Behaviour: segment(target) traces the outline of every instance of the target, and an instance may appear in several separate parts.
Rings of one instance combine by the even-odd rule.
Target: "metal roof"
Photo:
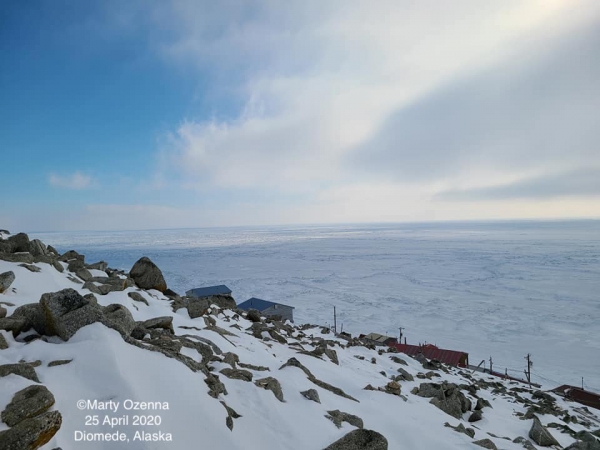
[[[464,367],[468,362],[468,353],[460,351],[442,349],[432,345],[426,345],[422,346],[405,344],[389,344],[401,352],[411,356],[415,356],[420,353],[429,359],[435,359],[443,363],[455,366]]]
[[[371,333],[366,335],[362,338],[382,343],[390,339],[394,339],[395,341],[395,338],[377,333]]]
[[[577,402],[600,410],[600,395],[592,392],[584,390],[578,387],[569,385],[562,385],[552,390],[552,391],[569,399],[573,400]]]
[[[274,305],[284,306],[285,307],[295,309],[293,307],[286,305],[257,298],[253,297],[249,299],[239,304],[238,303],[238,308],[244,310],[254,309],[259,311],[263,311]]]
[[[215,295],[230,295],[232,292],[227,286],[223,285],[219,285],[215,286],[203,287],[191,289],[186,292],[186,295],[190,296],[199,297],[205,297]]]

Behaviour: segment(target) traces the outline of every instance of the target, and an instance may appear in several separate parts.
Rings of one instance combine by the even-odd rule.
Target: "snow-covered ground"
[[[224,283],[231,287],[238,302],[254,296],[294,305],[297,322],[332,323],[332,308],[337,306],[338,320],[352,334],[375,332],[396,335],[401,325],[409,343],[430,342],[442,347],[467,351],[473,364],[493,356],[495,370],[508,369],[511,375],[522,376],[525,365],[524,355],[531,353],[533,362],[533,380],[548,388],[564,383],[583,386],[600,392],[600,221],[578,221],[574,222],[525,222],[358,226],[249,228],[71,233],[29,233],[63,251],[73,248],[85,253],[88,261],[104,259],[112,266],[128,270],[142,254],[151,257],[162,269],[170,287],[181,293],[192,287]]]
[[[0,331],[9,343],[10,348],[0,351],[0,364],[41,360],[36,370],[40,380],[56,397],[55,409],[63,414],[62,428],[43,449],[110,449],[144,450],[178,448],[289,450],[322,449],[355,428],[345,422],[339,430],[324,414],[336,409],[362,417],[365,428],[381,432],[388,440],[390,450],[409,449],[474,449],[473,439],[444,426],[445,421],[454,426],[460,422],[428,403],[429,399],[410,394],[411,389],[424,380],[401,383],[406,400],[387,393],[362,389],[368,384],[378,387],[384,386],[400,366],[413,374],[425,371],[417,361],[402,355],[409,365],[401,366],[391,360],[389,352],[381,355],[364,347],[335,347],[339,360],[339,366],[330,361],[300,354],[287,345],[259,340],[242,331],[252,323],[242,318],[238,322],[230,319],[232,310],[216,316],[217,325],[236,334],[227,338],[206,329],[202,318],[190,319],[185,308],[173,313],[169,302],[157,291],[141,292],[150,305],[132,301],[126,294],[135,288],[96,297],[102,306],[116,303],[125,305],[138,321],[172,314],[176,333],[195,335],[210,339],[225,352],[236,352],[241,362],[269,367],[269,372],[251,371],[255,378],[274,376],[281,384],[285,403],[279,402],[271,392],[258,388],[252,383],[220,377],[229,393],[219,397],[243,417],[235,419],[232,432],[225,425],[226,411],[218,401],[208,396],[203,373],[193,372],[179,361],[125,343],[117,331],[96,323],[80,329],[67,343],[55,338],[28,343],[15,341],[10,333]],[[10,289],[0,296],[10,316],[16,307],[26,303],[38,302],[41,294],[71,287],[85,295],[90,292],[67,278],[69,272],[60,273],[49,264],[37,263],[42,272],[33,273],[15,263],[0,261],[0,273],[11,269],[17,276]],[[518,436],[527,436],[532,420],[519,420],[513,413],[526,411],[524,406],[507,397],[480,390],[478,394],[491,402],[493,408],[484,408],[484,419],[475,423],[476,439],[490,438],[502,449],[523,449],[521,445],[510,441]],[[167,402],[169,409],[136,412],[143,415],[161,416],[161,426],[96,425],[85,417],[97,415],[101,424],[105,417],[117,418],[137,413],[123,410],[127,399],[136,402]],[[174,442],[75,442],[76,432],[126,432],[130,438],[139,430],[171,433]],[[345,391],[360,402],[341,397],[312,384],[300,369],[293,367],[278,369],[293,356],[311,370],[316,377]],[[15,374],[0,378],[0,411],[4,410],[15,392],[33,383]],[[76,407],[79,400],[115,401],[121,405],[118,412],[81,410]],[[454,369],[448,374],[440,372],[444,379],[458,384],[471,382]],[[306,400],[299,392],[312,388],[318,389],[321,404]],[[575,440],[553,429],[553,434],[563,447]],[[49,368],[47,363],[61,359],[73,359],[69,364]],[[331,340],[331,334],[322,335],[318,327],[305,332]],[[555,416],[540,416],[543,422],[565,423]],[[569,409],[577,405],[558,399],[558,406]],[[221,362],[214,362],[215,372],[230,366]],[[570,423],[570,427],[576,431],[583,429],[583,425]],[[199,360],[200,355],[191,353],[187,355]],[[243,330],[230,328],[237,323]],[[197,329],[181,329],[182,325]],[[500,437],[492,439],[488,432]],[[7,428],[0,424],[0,431]]]

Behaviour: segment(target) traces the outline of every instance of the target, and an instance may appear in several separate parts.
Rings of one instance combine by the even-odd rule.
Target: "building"
[[[231,296],[232,292],[227,286],[223,285],[218,285],[216,286],[212,286],[196,288],[188,290],[186,293],[187,296],[200,298],[209,297],[217,295]]]
[[[237,305],[238,308],[246,311],[253,309],[258,311],[263,315],[267,317],[280,317],[283,321],[287,320],[294,321],[293,314],[294,307],[253,297]]]
[[[371,333],[366,335],[360,335],[359,338],[369,343],[379,346],[389,346],[397,343],[397,338],[383,335],[376,333]]]
[[[429,359],[435,359],[443,363],[454,366],[463,367],[468,367],[469,363],[468,358],[468,353],[465,352],[443,349],[431,344],[419,345],[412,345],[395,343],[390,345],[392,347],[401,352],[413,357],[422,354]]]
[[[600,395],[590,391],[587,391],[581,388],[575,386],[567,385],[561,385],[551,391],[565,398],[579,403],[596,409],[600,410]]]

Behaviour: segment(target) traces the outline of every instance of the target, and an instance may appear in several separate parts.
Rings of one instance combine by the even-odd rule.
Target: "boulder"
[[[538,418],[534,416],[532,426],[529,432],[529,437],[537,444],[542,447],[546,447],[559,444],[556,440],[550,433],[541,423]]]
[[[84,281],[88,281],[92,279],[93,277],[89,270],[85,268],[82,267],[76,271],[76,275]],[[70,264],[69,267],[71,267]]]
[[[73,260],[78,260],[82,262],[84,261],[84,255],[81,255],[77,252],[73,250],[70,250],[58,257],[58,261],[67,262]]]
[[[41,268],[35,265],[31,264],[22,263],[18,265],[28,270],[33,273],[37,273],[41,272]]]
[[[51,245],[47,245],[47,249],[48,253],[58,256],[61,254]]]
[[[3,335],[0,332],[0,350],[3,350],[8,348],[9,347],[7,342]]]
[[[45,315],[40,303],[29,303],[21,306],[15,309],[11,317],[16,318],[22,318],[26,319],[27,323],[19,332],[26,331],[32,328],[40,335],[46,335],[50,334],[46,326]]]
[[[43,242],[38,239],[33,239],[35,240],[30,241],[29,249],[28,250],[34,257],[36,256],[40,256],[47,255],[48,251],[46,246]]]
[[[140,324],[143,328],[148,329],[163,329],[168,330],[172,334],[174,333],[173,324],[172,326],[173,320],[173,316],[162,316],[160,317],[153,318],[145,321]]]
[[[26,419],[34,417],[46,411],[55,403],[55,399],[52,393],[43,385],[32,385],[17,392],[1,414],[2,421],[11,427]]]
[[[49,335],[56,335],[66,341],[72,337],[79,329],[87,325],[103,320],[103,312],[99,307],[83,297],[75,290],[69,288],[53,293],[49,293],[43,294],[40,300],[40,304],[44,313],[47,330]],[[114,323],[109,319],[106,324]],[[133,326],[129,331],[133,330]]]
[[[13,334],[13,336],[16,336],[22,332],[30,328],[28,321],[22,317],[17,317],[9,316],[11,317],[0,318],[0,330],[11,331]]]
[[[188,313],[191,319],[192,319],[205,315],[209,307],[209,304],[207,300],[203,298],[189,298],[187,306]]]
[[[34,262],[34,258],[30,253],[26,252],[19,252],[17,253],[0,253],[0,259],[10,262],[19,263],[26,263],[30,264]]]
[[[145,289],[155,289],[164,292],[167,288],[167,286],[162,273],[160,269],[147,257],[141,257],[133,266],[129,275],[140,288]]]
[[[7,376],[12,374],[20,376],[38,383],[40,382],[38,378],[37,374],[33,366],[29,364],[25,363],[19,363],[15,364],[8,364],[0,365],[0,378]]]
[[[390,359],[395,362],[399,364],[406,365],[407,367],[408,363],[405,360],[396,356],[392,356]]]
[[[237,305],[234,299],[229,295],[213,295],[206,298],[209,304],[210,305],[215,304],[221,309],[236,309]]]
[[[118,304],[112,304],[102,308],[102,315],[101,322],[108,327],[116,330],[123,336],[129,336],[136,326],[136,323],[130,311],[122,305]]]
[[[255,381],[255,385],[262,388],[267,390],[271,390],[275,396],[280,402],[284,402],[283,394],[282,391],[281,386],[278,380],[272,377],[267,377]]]
[[[36,417],[24,420],[13,427],[7,430],[0,432],[0,447],[4,450],[35,450],[47,443],[56,433],[60,429],[62,422],[62,417],[59,411],[48,411]]]
[[[103,261],[99,261],[99,262],[91,264],[87,264],[86,267],[88,269],[92,269],[104,271],[108,268],[108,264],[107,263]]]
[[[300,392],[304,397],[308,399],[317,403],[321,403],[320,400],[318,392],[314,389],[308,389],[308,390]]]
[[[478,398],[477,401],[476,405],[474,409],[476,410],[480,410],[484,408],[484,407],[488,407],[492,408],[492,407],[488,400],[486,400],[482,398]]]
[[[338,440],[328,446],[325,450],[388,450],[388,443],[386,438],[378,432],[372,430],[358,429],[350,432]]]
[[[239,357],[235,353],[229,352],[227,352],[223,354],[223,362],[227,364],[231,365],[231,367],[235,369],[236,368],[236,364],[239,363]]]
[[[140,293],[136,292],[129,292],[128,295],[132,300],[139,302],[144,303],[148,306],[149,304],[148,302]]]
[[[442,384],[430,383],[422,383],[418,390],[417,395],[428,398],[432,397],[430,403],[437,407],[448,414],[458,419],[462,419],[462,414],[470,410],[471,406],[471,402],[460,390],[456,384],[443,382]]]
[[[4,307],[0,306],[0,319],[4,318],[5,316],[6,318],[7,312],[7,311]]]
[[[468,419],[468,422],[476,422],[482,420],[482,414],[481,410],[475,410],[470,416]]]
[[[8,290],[14,281],[15,280],[15,276],[14,272],[10,271],[0,274],[0,293],[3,293]]]
[[[328,413],[325,417],[329,419],[340,429],[342,425],[342,422],[346,422],[360,429],[364,428],[363,427],[363,420],[358,416],[336,410],[328,411]]]
[[[19,233],[13,236],[12,236],[7,239],[8,242],[11,246],[11,253],[26,252],[30,252],[30,241],[28,235],[24,233]]]
[[[251,309],[247,312],[246,317],[246,319],[251,321],[254,322],[261,322],[261,318],[260,314],[257,310]]]
[[[497,450],[497,448],[494,442],[489,439],[486,438],[481,440],[475,441],[472,443],[483,448],[489,449],[492,450]]]
[[[398,371],[400,374],[400,376],[399,376],[402,380],[409,381],[414,381],[414,377],[409,372],[402,368],[399,368]]]
[[[254,374],[247,370],[241,369],[223,368],[220,372],[228,378],[251,382]]]

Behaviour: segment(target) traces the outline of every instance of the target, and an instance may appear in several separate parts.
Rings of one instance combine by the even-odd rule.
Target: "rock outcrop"
[[[388,440],[382,435],[375,431],[362,429],[358,429],[350,432],[340,439],[328,446],[325,450],[388,450]]]
[[[0,294],[3,293],[8,290],[14,281],[15,280],[15,276],[14,272],[10,271],[0,274]]]
[[[133,279],[137,286],[143,289],[154,289],[163,292],[167,289],[167,284],[160,269],[147,257],[142,257],[135,263],[130,271],[129,275]]]

